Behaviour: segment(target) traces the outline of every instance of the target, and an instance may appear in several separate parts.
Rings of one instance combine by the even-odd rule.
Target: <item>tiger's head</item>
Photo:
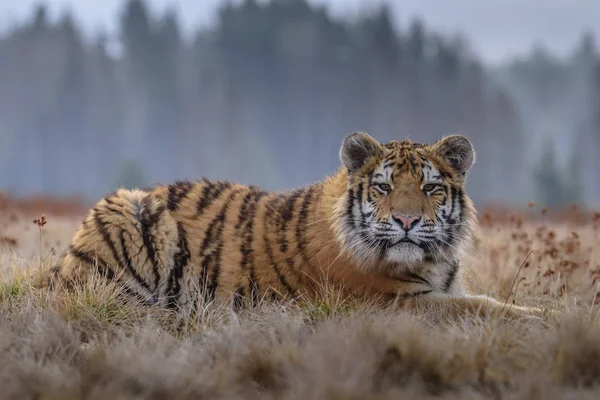
[[[348,183],[346,192],[337,203],[336,231],[345,251],[351,254],[362,268],[372,268],[376,265],[385,267],[389,274],[403,267],[410,269],[424,263],[453,262],[459,258],[469,243],[475,224],[475,211],[463,188],[466,176],[475,159],[475,153],[472,145],[465,137],[458,135],[447,136],[431,145],[427,145],[408,141],[381,144],[366,133],[354,133],[344,140],[340,153],[341,160],[348,173]]]

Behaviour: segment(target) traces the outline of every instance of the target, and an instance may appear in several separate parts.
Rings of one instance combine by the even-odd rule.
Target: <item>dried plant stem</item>
[[[37,225],[38,226],[39,234],[39,266],[40,270],[42,268],[43,250],[43,228],[47,222],[47,221],[44,215],[43,215],[39,218],[33,219],[33,223]]]
[[[530,251],[524,260],[521,264],[514,279],[506,299],[504,302],[505,306],[509,303],[508,302],[512,293],[514,288],[518,285],[517,280],[520,274],[520,273],[533,251]],[[513,302],[516,295],[516,290],[515,288],[515,293],[513,297]]]

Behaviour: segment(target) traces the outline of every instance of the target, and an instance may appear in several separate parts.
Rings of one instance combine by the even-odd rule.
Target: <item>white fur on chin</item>
[[[420,264],[424,261],[425,254],[423,250],[419,246],[409,243],[400,243],[388,249],[385,256],[386,260],[391,263],[396,263],[403,264],[409,267]]]

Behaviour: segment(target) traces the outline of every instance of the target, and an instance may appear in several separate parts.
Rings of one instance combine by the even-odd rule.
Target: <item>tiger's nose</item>
[[[400,224],[405,231],[408,231],[412,229],[421,220],[421,216],[417,215],[402,215],[398,214],[393,216],[393,219],[400,223]]]

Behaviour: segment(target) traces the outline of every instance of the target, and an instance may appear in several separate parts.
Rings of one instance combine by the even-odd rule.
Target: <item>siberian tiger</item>
[[[504,304],[486,296],[469,295],[464,289],[458,274],[465,253],[474,240],[477,227],[474,206],[464,190],[465,177],[475,160],[475,152],[470,142],[461,135],[447,136],[430,145],[406,141],[381,144],[366,133],[352,133],[344,140],[340,150],[341,168],[325,180],[295,190],[279,193],[222,181],[177,182],[147,190],[118,190],[98,202],[81,225],[61,263],[53,270],[53,279],[72,281],[85,278],[90,272],[98,272],[121,283],[128,292],[145,302],[192,312],[200,302],[229,301],[236,307],[244,303],[256,304],[263,299],[281,299],[315,295],[321,282],[332,282],[351,292],[366,295],[389,295],[415,305],[415,298],[456,305],[459,309],[483,313],[504,310],[514,315],[529,315],[534,309]]]

